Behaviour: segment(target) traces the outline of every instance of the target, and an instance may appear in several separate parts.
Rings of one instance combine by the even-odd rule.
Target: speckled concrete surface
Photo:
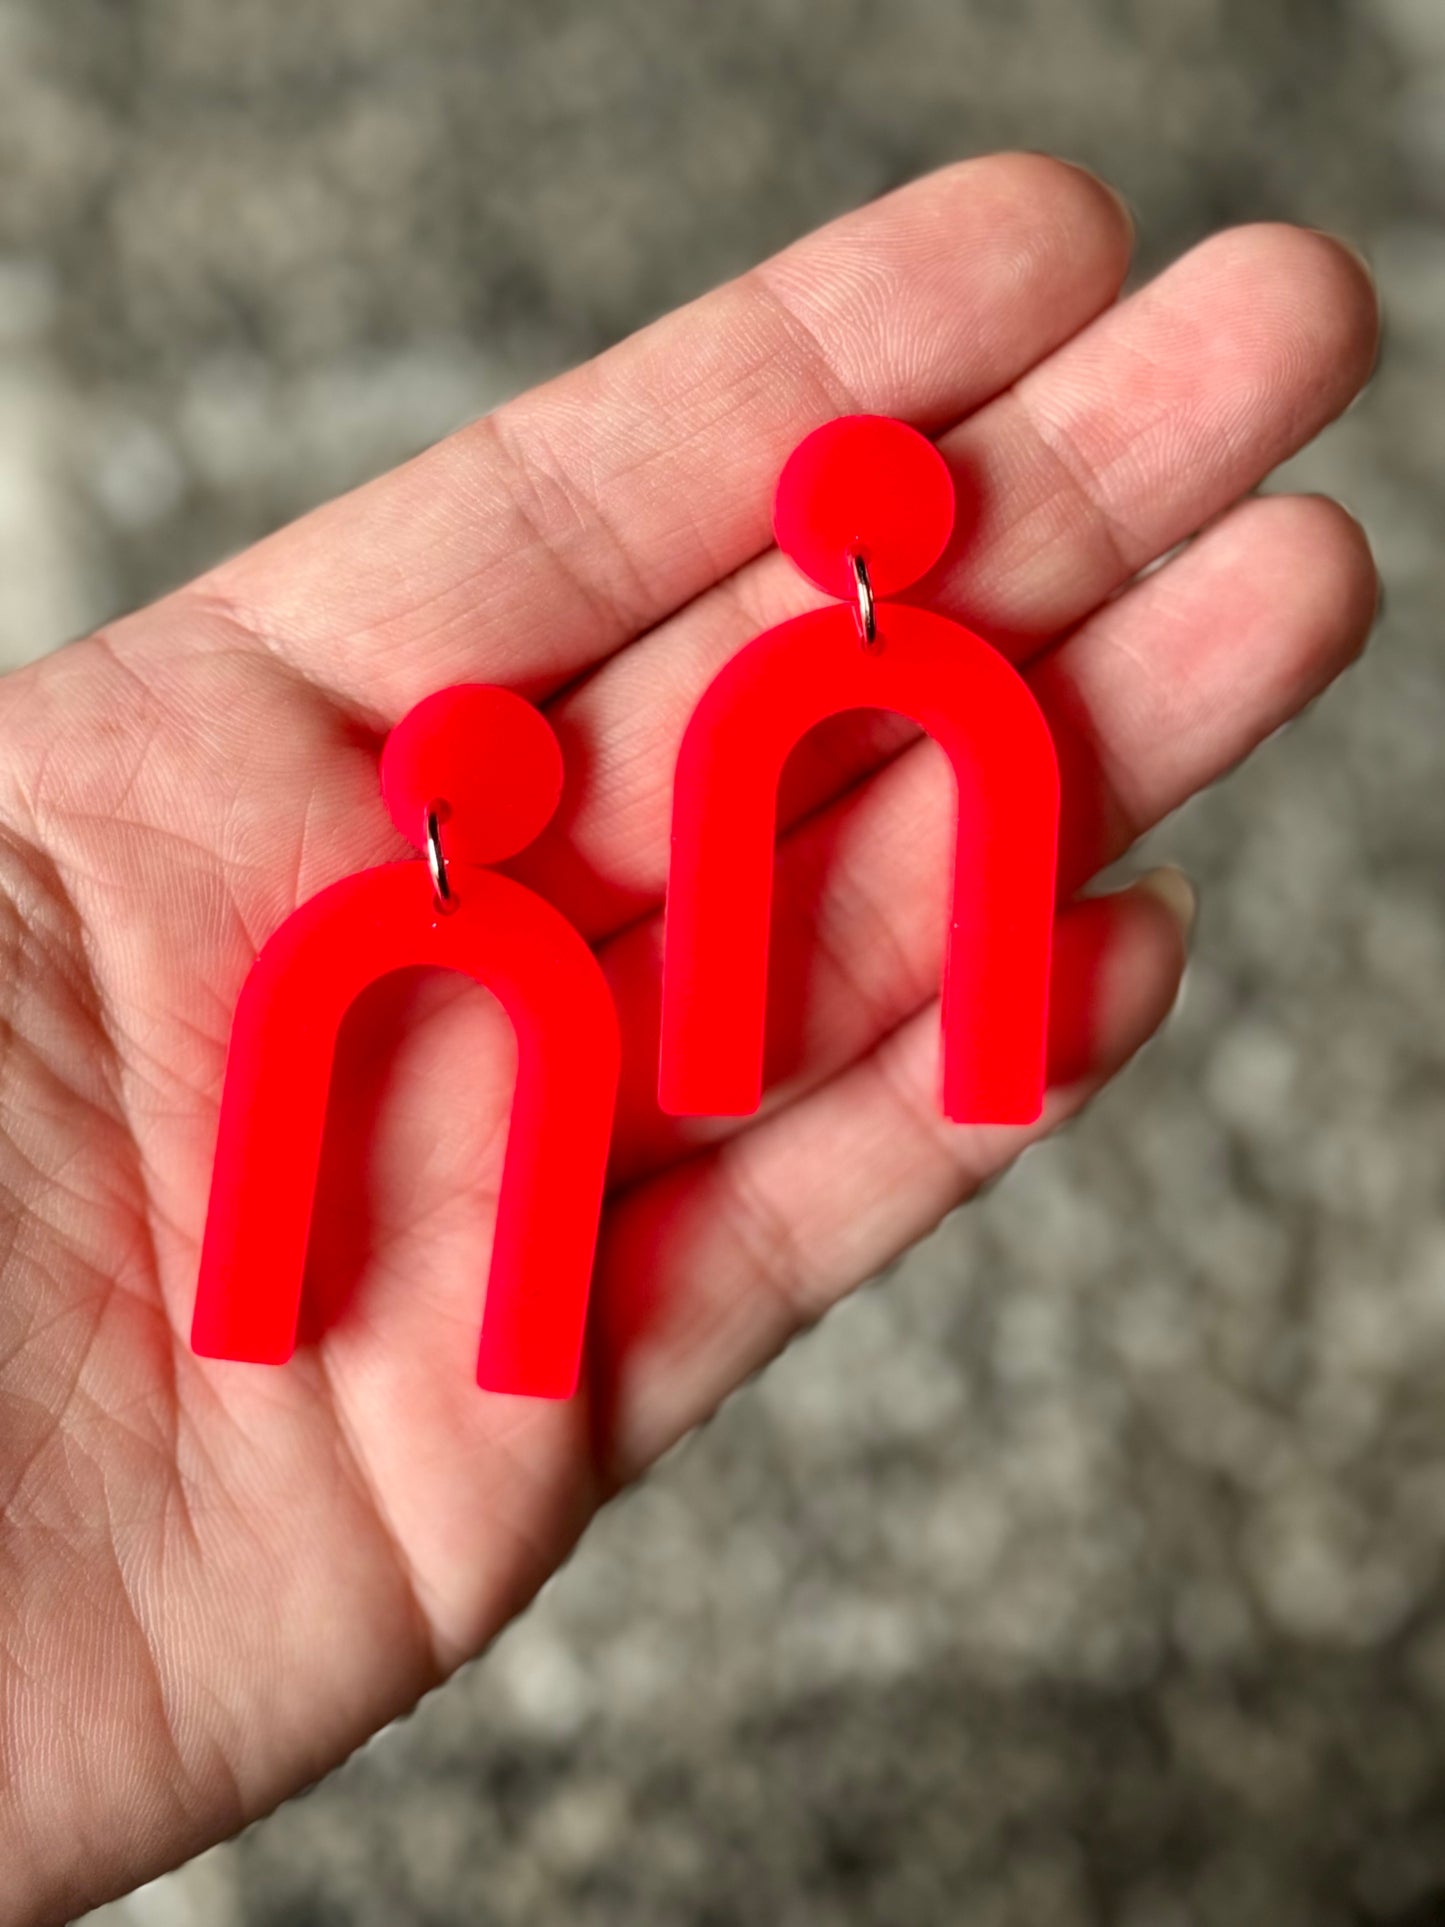
[[[1377,649],[1309,718],[1154,839],[1202,880],[1205,907],[1185,1006],[1166,1037],[1091,1116],[826,1324],[614,1512],[501,1647],[309,1797],[104,1916],[117,1923],[848,1923],[1170,1927],[1420,1926],[1445,1919],[1445,718],[1435,616],[1445,594],[1445,9],[1438,0],[746,0],[732,7],[401,0],[7,0],[0,33],[0,647],[17,659],[139,599],[856,200],[944,158],[1001,144],[1056,148],[1109,172],[1139,209],[1146,267],[1223,221],[1273,214],[1342,228],[1371,253],[1392,317],[1386,367],[1367,399],[1290,479],[1339,491],[1371,527],[1391,591]]]

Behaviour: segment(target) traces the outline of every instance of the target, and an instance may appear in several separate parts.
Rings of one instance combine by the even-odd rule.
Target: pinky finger
[[[1041,1121],[1029,1128],[957,1127],[937,1110],[938,1008],[934,1002],[916,1013],[863,1058],[793,1105],[619,1198],[602,1250],[591,1348],[594,1425],[603,1476],[620,1483],[635,1475],[828,1308],[925,1234],[1036,1141],[1076,1113],[1161,1025],[1178,995],[1193,907],[1192,890],[1179,872],[1165,869],[1114,895],[1081,900],[1061,915],[1056,934],[1050,1046],[1050,1092]]]

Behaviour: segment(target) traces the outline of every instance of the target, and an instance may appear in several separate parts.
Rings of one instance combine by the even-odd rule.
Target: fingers
[[[1360,654],[1374,620],[1380,588],[1364,530],[1338,504],[1320,497],[1262,497],[1245,501],[1167,566],[1100,611],[1091,623],[1038,662],[1029,678],[1051,724],[1060,759],[1064,798],[1060,859],[1061,887],[1070,892],[1198,790],[1217,780],[1329,685]]]
[[[1225,508],[1343,411],[1372,371],[1378,340],[1378,306],[1372,282],[1360,258],[1332,237],[1272,224],[1227,231],[1205,242],[1103,323],[1095,325],[960,432],[949,453],[976,488],[981,517],[964,572],[952,586],[953,606],[995,638],[1025,646],[1055,635],[1151,560]]]
[[[1122,205],[1094,178],[1061,163],[1020,154],[951,167],[832,224],[756,270],[471,426],[411,464],[310,517],[205,579],[199,591],[307,675],[386,721],[426,691],[457,679],[497,679],[537,692],[599,660],[767,546],[770,488],[791,445],[823,418],[856,409],[898,414],[936,431],[998,392],[1114,298],[1126,270],[1130,235]]]
[[[1206,242],[1130,300],[1114,308],[942,441],[976,521],[962,527],[949,564],[925,585],[927,601],[1026,656],[1048,637],[1076,623],[1151,560],[1207,522],[1339,413],[1367,377],[1375,350],[1377,318],[1372,285],[1353,253],[1321,236],[1281,227],[1244,229]],[[575,771],[558,830],[535,854],[531,873],[596,934],[635,913],[662,889],[675,748],[697,698],[724,661],[752,635],[817,600],[773,552],[646,637],[558,706],[557,719]],[[801,751],[783,802],[797,816],[817,806],[899,744],[904,731],[871,721],[825,732]]]
[[[1337,505],[1315,498],[1258,498],[1240,505],[1168,564],[1104,607],[1030,674],[1053,731],[1063,778],[1060,888],[1066,896],[1197,789],[1218,778],[1320,691],[1358,653],[1372,621],[1377,587],[1373,562],[1360,528]],[[913,745],[868,784],[803,824],[780,845],[770,975],[766,1104],[782,1107],[865,1052],[937,993],[956,825],[952,779],[943,755],[927,742]],[[659,919],[625,931],[604,953],[627,1037],[614,1169],[623,1180],[677,1159],[692,1145],[735,1132],[737,1122],[666,1120],[655,1107]]]
[[[863,1059],[796,1106],[627,1195],[615,1212],[601,1252],[591,1338],[592,1392],[602,1465],[617,1482],[634,1475],[831,1304],[898,1254],[1015,1158],[1023,1147],[1073,1113],[1150,1035],[1172,1007],[1181,974],[1191,899],[1176,872],[1156,883],[1076,906],[1059,923],[1051,1068],[1069,1080],[1052,1091],[1044,1120],[1032,1129],[963,1129],[942,1120],[936,1104],[938,1007],[929,1005]]]

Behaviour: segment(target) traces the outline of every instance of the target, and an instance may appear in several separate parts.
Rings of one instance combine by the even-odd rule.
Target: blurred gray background
[[[1372,257],[1391,316],[1385,366],[1366,400],[1289,478],[1340,493],[1372,530],[1391,596],[1375,652],[1313,714],[1153,840],[1202,881],[1204,907],[1185,1005],[1165,1037],[1086,1120],[829,1321],[601,1523],[573,1563],[497,1649],[305,1799],[103,1916],[120,1923],[696,1923],[1227,1926],[1445,1923],[1445,784],[1445,693],[1435,631],[1445,589],[1445,2],[1430,0],[700,0],[0,0],[0,648],[17,661],[158,590],[856,202],[944,159],[1004,144],[1052,148],[1110,174],[1139,211],[1144,272],[1220,223],[1273,215],[1341,229]]]

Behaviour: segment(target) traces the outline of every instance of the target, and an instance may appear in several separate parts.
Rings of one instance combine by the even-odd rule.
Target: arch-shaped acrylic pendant
[[[336,1036],[345,1011],[364,987],[397,969],[427,964],[468,974],[498,997],[517,1035],[517,1073],[479,1345],[477,1380],[485,1390],[568,1398],[576,1386],[617,1084],[619,1048],[616,1014],[601,968],[581,936],[552,906],[513,880],[479,866],[512,855],[536,837],[555,809],[562,782],[561,750],[541,713],[504,688],[469,686],[437,692],[408,713],[387,738],[380,769],[385,802],[399,830],[424,849],[428,860],[388,864],[342,880],[302,905],[264,946],[241,992],[230,1044],[192,1336],[197,1354],[279,1364],[293,1351]]]
[[[852,606],[819,609],[767,631],[735,655],[705,692],[685,731],[677,765],[666,915],[659,1095],[663,1110],[675,1115],[745,1115],[760,1105],[777,790],[784,761],[801,736],[827,717],[861,707],[895,711],[913,720],[945,749],[957,784],[957,841],[942,999],[943,1113],[958,1122],[1028,1123],[1043,1105],[1049,972],[1056,883],[1059,781],[1053,742],[1039,708],[1017,671],[979,636],[938,614],[881,599],[911,585],[937,561],[951,534],[955,501],[948,467],[931,442],[901,422],[859,415],[828,422],[795,449],[780,477],[773,515],[778,544],[814,583]]]

